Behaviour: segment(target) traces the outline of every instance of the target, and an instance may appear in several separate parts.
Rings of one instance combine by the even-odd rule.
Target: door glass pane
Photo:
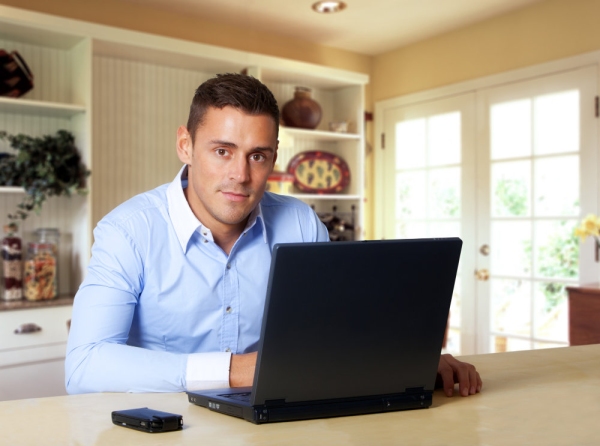
[[[452,168],[432,169],[429,173],[430,192],[429,209],[429,218],[458,218],[460,215],[460,201],[461,193],[460,189],[461,179],[460,175],[462,170],[458,167],[452,167]]]
[[[420,167],[424,167],[426,160],[426,119],[415,119],[400,122],[396,124],[396,169],[402,169]]]
[[[535,97],[534,105],[534,151],[535,155],[570,152],[578,152],[580,143],[579,138],[579,94],[577,90],[563,92]]]
[[[491,339],[490,351],[499,353],[500,352],[514,351],[531,350],[531,342],[528,340],[518,339],[505,336],[493,336]]]
[[[552,282],[540,282],[536,284],[534,293],[535,311],[534,337],[546,340],[565,343],[568,342],[568,302],[567,293],[564,283]]]
[[[526,280],[496,279],[490,280],[491,295],[492,331],[496,333],[502,333],[525,336],[530,336],[531,326],[531,282]]]
[[[461,160],[461,124],[459,111],[450,113],[433,116],[428,119],[429,165],[434,166],[453,164],[458,164]]]
[[[574,229],[577,224],[577,220],[561,221],[552,220],[548,221],[537,221],[534,226],[535,242],[535,254],[534,259],[536,277],[562,279],[577,279],[578,275],[579,261],[579,240],[574,234]]]
[[[531,161],[517,161],[511,162],[493,163],[491,167],[491,196],[492,204],[491,208],[493,217],[525,216],[530,216],[531,176]]]
[[[490,263],[493,274],[499,276],[528,276],[531,272],[531,223],[528,221],[498,221],[492,222],[491,229],[491,238]]]
[[[460,237],[461,231],[460,224],[459,220],[455,222],[430,222],[428,231],[426,237]]]
[[[426,222],[420,222],[398,221],[396,227],[396,233],[395,237],[400,238],[424,238],[428,237],[428,230]]]
[[[416,218],[425,218],[426,214],[426,173],[423,171],[418,171],[414,172],[405,172],[397,173],[396,178],[396,190],[395,205],[397,219]]]
[[[491,107],[490,113],[491,159],[494,160],[526,156],[531,154],[531,99],[521,100],[496,104]]]
[[[535,180],[535,200],[534,215],[539,216],[579,216],[579,157],[575,155],[573,156],[562,156],[537,159],[534,164]]]

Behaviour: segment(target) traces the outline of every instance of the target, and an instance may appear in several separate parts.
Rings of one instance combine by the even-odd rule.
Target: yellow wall
[[[371,83],[373,102],[458,82],[567,57],[600,49],[600,0],[548,0],[529,7],[377,56],[373,60]]]
[[[0,0],[0,4],[106,25],[124,28],[209,44],[329,66],[369,74],[371,65],[371,57],[363,55],[264,32],[251,30],[220,24],[199,18],[152,8],[139,3],[133,3],[116,0]]]

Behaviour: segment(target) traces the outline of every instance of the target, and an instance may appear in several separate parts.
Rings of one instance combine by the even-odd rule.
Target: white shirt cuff
[[[229,374],[231,359],[231,353],[227,352],[210,352],[208,353],[196,353],[188,355],[186,371],[186,390],[190,391],[210,389],[229,388]]]

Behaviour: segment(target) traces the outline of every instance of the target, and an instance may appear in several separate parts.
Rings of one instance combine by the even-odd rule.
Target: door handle
[[[487,281],[489,278],[489,270],[485,269],[478,269],[480,270],[475,270],[475,276],[477,280],[482,281]]]
[[[34,323],[25,323],[23,324],[22,324],[14,330],[15,335],[16,334],[25,334],[34,333],[42,330],[42,328],[36,324]]]

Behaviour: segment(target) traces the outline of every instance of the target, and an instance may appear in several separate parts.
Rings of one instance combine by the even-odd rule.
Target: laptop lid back
[[[288,403],[395,394],[418,388],[433,390],[462,244],[459,238],[440,239],[388,240],[333,243],[278,244],[274,248],[252,398],[253,405],[275,401]]]

